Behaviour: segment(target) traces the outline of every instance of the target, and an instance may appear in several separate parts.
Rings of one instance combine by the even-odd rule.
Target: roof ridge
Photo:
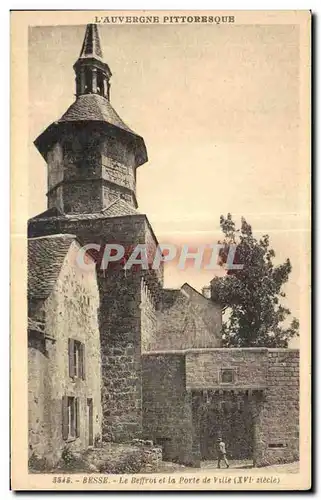
[[[45,235],[34,237],[29,237],[28,240],[34,240],[51,239],[65,238],[68,239],[77,239],[77,237],[75,234],[63,233],[59,233],[57,234],[53,234]]]

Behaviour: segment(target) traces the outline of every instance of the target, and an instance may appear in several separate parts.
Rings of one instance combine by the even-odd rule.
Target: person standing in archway
[[[226,456],[226,447],[221,437],[219,438],[218,439],[218,468],[220,468],[221,462],[223,460],[226,466],[226,468],[229,468],[229,464],[227,459]]]

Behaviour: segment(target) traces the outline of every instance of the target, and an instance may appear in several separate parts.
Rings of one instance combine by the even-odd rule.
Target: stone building
[[[96,431],[98,436],[100,423],[102,440],[124,441],[144,437],[162,444],[165,458],[197,466],[202,459],[215,458],[215,444],[218,434],[223,435],[235,458],[252,458],[257,465],[297,459],[299,450],[299,404],[298,397],[299,356],[297,351],[273,349],[220,349],[222,316],[220,306],[213,301],[207,286],[202,295],[187,284],[176,290],[163,289],[163,269],[136,267],[127,272],[121,261],[105,270],[100,267],[102,252],[95,255],[97,290],[93,276],[91,292],[95,294],[98,312],[90,328],[98,321],[100,344],[95,343],[96,370],[101,369],[101,401],[102,414],[100,418],[100,401],[94,408]],[[55,121],[36,139],[35,144],[47,164],[48,173],[47,210],[29,221],[28,234],[31,242],[56,242],[62,253],[70,234],[75,235],[84,244],[98,244],[100,249],[110,242],[120,244],[128,251],[138,244],[146,245],[151,255],[155,254],[158,242],[146,215],[139,213],[136,195],[136,169],[148,161],[144,140],[127,126],[112,107],[110,100],[111,69],[103,60],[97,25],[88,25],[80,55],[74,66],[76,78],[76,100],[59,120]],[[47,391],[33,386],[40,383],[31,365],[30,372],[30,433],[36,435],[41,421],[47,426],[47,433],[61,434],[53,445],[57,451],[62,441],[60,421],[65,414],[57,409],[57,422],[46,423],[45,410],[35,428],[33,394],[40,391],[46,405]],[[50,337],[55,338],[60,309],[58,297],[51,311]],[[64,342],[79,326],[71,322],[64,327]],[[61,383],[70,381],[66,373],[59,375],[53,369],[49,372],[55,381],[62,375]],[[87,398],[92,397],[95,405],[97,395],[89,396],[85,381],[80,381]],[[32,254],[36,260],[41,249],[33,245]],[[80,295],[74,295],[76,311],[76,302]]]
[[[95,269],[84,271],[76,263],[77,252],[81,247],[75,236],[58,234],[36,238],[30,238],[28,242],[28,386],[29,402],[29,456],[46,457],[48,464],[55,463],[60,457],[63,448],[68,444],[72,450],[85,449],[101,440],[102,411],[100,390],[101,386],[101,369],[100,342],[97,312],[99,305],[99,295]]]
[[[143,355],[144,434],[163,446],[163,459],[199,466],[201,460],[214,460],[217,456],[217,439],[221,435],[227,444],[229,456],[233,459],[250,459],[258,466],[299,460],[299,355],[297,350],[284,349],[245,348],[237,349],[208,348],[202,349],[192,348],[183,350],[152,351]]]

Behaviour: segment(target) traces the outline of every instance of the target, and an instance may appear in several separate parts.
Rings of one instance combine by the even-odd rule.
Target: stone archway
[[[194,414],[194,423],[198,426],[197,437],[199,445],[199,461],[216,460],[218,455],[217,440],[221,436],[227,447],[227,455],[230,460],[243,460],[252,461],[255,465],[259,460],[260,452],[259,429],[259,424],[261,408],[260,402],[262,398],[262,391],[242,390],[240,389],[234,390],[211,390],[199,391],[197,399],[198,399],[197,418]]]

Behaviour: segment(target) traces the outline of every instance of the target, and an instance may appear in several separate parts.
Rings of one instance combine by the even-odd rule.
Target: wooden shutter
[[[69,429],[69,422],[68,403],[68,397],[63,395],[62,400],[62,432],[63,440],[67,440],[68,439]]]
[[[75,375],[74,353],[74,340],[72,339],[68,339],[68,348],[69,366],[69,376],[73,378]]]
[[[80,351],[81,367],[81,376],[84,381],[86,377],[86,365],[85,348],[85,344],[82,343],[80,347]]]
[[[80,435],[80,400],[78,396],[76,399],[75,397],[75,411],[76,415],[75,422],[75,433],[76,437],[79,437]]]

